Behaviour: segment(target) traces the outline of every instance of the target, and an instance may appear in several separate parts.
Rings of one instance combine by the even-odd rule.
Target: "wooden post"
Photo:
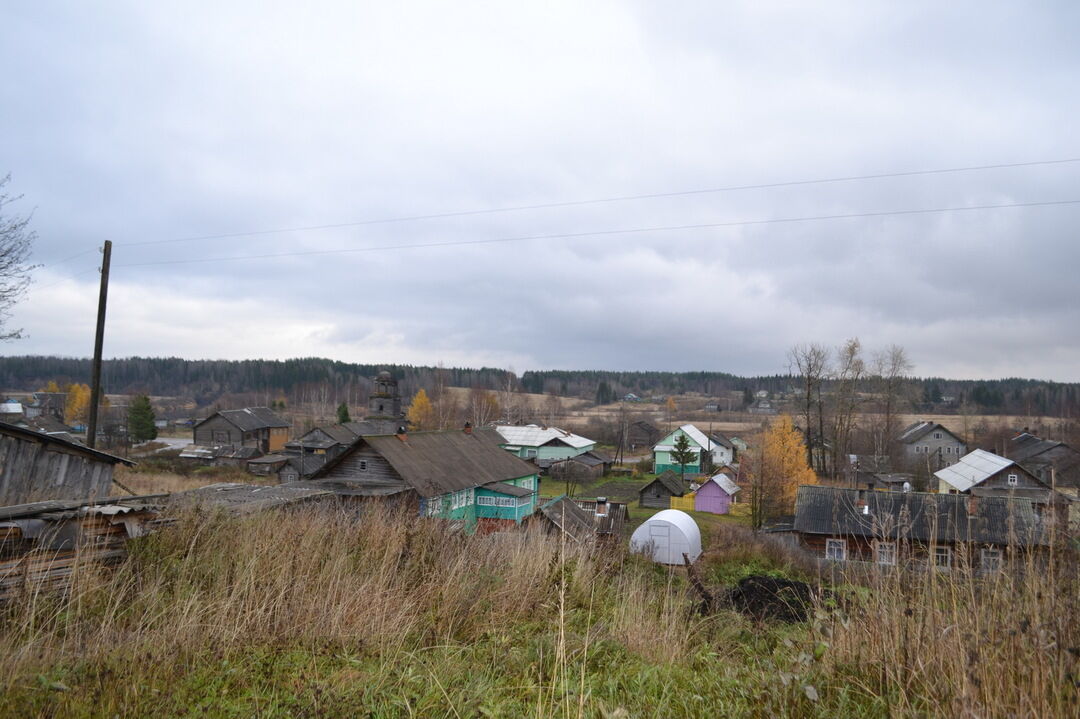
[[[98,407],[102,395],[101,386],[101,368],[107,297],[112,243],[108,239],[104,242],[95,342],[95,346],[92,367],[91,393],[87,434],[87,447],[95,448],[98,423]]]

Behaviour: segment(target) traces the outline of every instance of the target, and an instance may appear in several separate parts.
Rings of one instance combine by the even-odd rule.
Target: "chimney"
[[[400,425],[397,430],[396,435],[395,435],[400,441],[405,442],[407,441],[407,431],[405,425]]]
[[[471,422],[467,422],[464,424],[463,431],[466,435],[471,435],[472,433],[472,427]]]
[[[597,497],[595,504],[595,517],[604,517],[608,515],[608,505],[606,497]]]

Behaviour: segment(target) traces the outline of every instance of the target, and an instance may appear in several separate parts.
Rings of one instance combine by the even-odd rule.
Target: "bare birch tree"
[[[21,329],[8,329],[5,325],[10,316],[10,310],[21,298],[26,291],[31,281],[30,273],[35,267],[29,263],[33,243],[36,238],[36,233],[29,229],[32,214],[22,216],[8,215],[4,214],[4,206],[18,200],[21,196],[12,196],[6,193],[5,188],[10,179],[10,174],[0,179],[0,340],[18,339],[21,335]]]
[[[829,349],[816,343],[804,343],[793,346],[789,351],[789,370],[801,379],[800,408],[808,465],[814,467],[814,450],[823,436],[824,424],[824,407],[822,399],[822,386],[829,373]],[[815,424],[815,410],[817,414],[818,435],[815,439],[813,428]]]
[[[902,346],[894,344],[875,353],[872,361],[873,373],[881,408],[881,421],[878,431],[874,433],[875,454],[880,455],[890,455],[892,444],[899,430],[898,416],[900,408],[904,401],[905,390],[908,385],[908,378],[913,366]]]
[[[835,473],[840,471],[843,465],[842,460],[849,452],[852,432],[855,426],[858,409],[861,403],[860,384],[865,373],[865,363],[862,357],[862,345],[857,337],[848,340],[837,349],[834,376],[834,388],[831,399],[832,411],[831,415],[832,464],[831,471]]]

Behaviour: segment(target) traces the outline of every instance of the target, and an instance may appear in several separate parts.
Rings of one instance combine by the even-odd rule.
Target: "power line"
[[[894,216],[904,216],[997,209],[1061,206],[1080,204],[1080,199],[1068,200],[998,204],[940,208],[915,209],[812,216],[712,223],[644,227],[565,233],[437,242],[430,242],[325,250],[316,250],[209,258],[196,258],[156,261],[116,265],[122,268],[218,262],[356,253],[395,250],[518,242],[536,240],[566,239],[672,231],[696,230],[815,221]]]
[[[1015,168],[1056,165],[1080,162],[1080,158],[1060,159],[896,172],[738,185],[667,192],[617,196],[582,200],[522,205],[364,220],[338,223],[182,237],[167,239],[119,243],[125,246],[138,246],[245,237],[342,228],[483,215],[530,210],[560,208],[650,199],[656,199],[759,189],[763,189],[917,176],[921,176]]]
[[[45,290],[59,285],[91,272],[97,271],[100,269],[95,266],[73,274],[51,283],[42,286],[29,288],[32,294],[35,290]]]
[[[43,263],[43,267],[54,267],[78,258],[95,251],[99,249],[97,246],[95,246],[59,260],[52,262]]]

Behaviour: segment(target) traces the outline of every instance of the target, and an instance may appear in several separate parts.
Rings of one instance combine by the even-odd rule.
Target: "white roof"
[[[692,563],[702,554],[700,532],[696,523],[689,515],[682,511],[668,509],[659,512],[648,519],[635,530],[630,541],[631,551],[640,552],[649,552],[653,561],[664,564],[684,565],[683,554],[687,554]]]
[[[688,437],[701,447],[708,451],[712,451],[715,445],[709,438],[692,424],[685,424],[678,428],[684,432]],[[658,444],[653,449],[657,451],[669,451],[673,449],[673,445],[667,444]],[[667,436],[672,436],[673,432]]]
[[[719,485],[728,495],[733,495],[740,490],[740,487],[733,482],[725,473],[719,473],[711,477],[709,481],[712,481]]]
[[[497,431],[507,443],[530,447],[539,447],[554,439],[557,439],[576,449],[580,449],[595,444],[595,441],[554,427],[543,427],[533,424],[523,426],[503,425],[496,426]]]
[[[963,457],[955,464],[935,472],[935,476],[961,492],[966,491],[979,484],[998,472],[1015,463],[1013,461],[980,449],[976,449]]]

